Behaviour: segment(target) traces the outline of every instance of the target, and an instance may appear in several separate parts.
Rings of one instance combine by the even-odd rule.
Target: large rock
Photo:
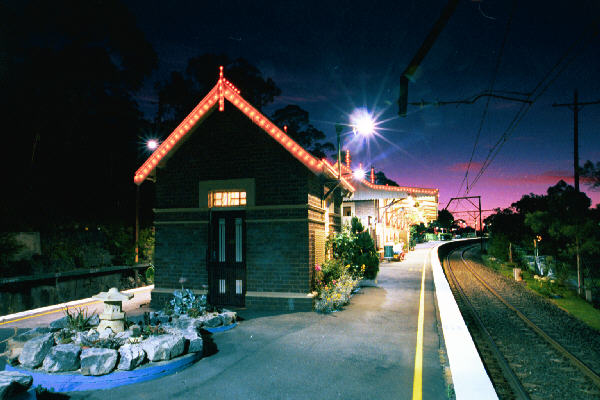
[[[81,366],[81,375],[93,375],[95,376],[108,374],[114,369],[117,363],[118,356],[118,352],[112,349],[98,348],[89,348],[82,351],[80,360]]]
[[[57,331],[61,329],[66,328],[68,324],[68,320],[67,316],[66,316],[54,321],[52,321],[49,325],[50,329],[53,331]]]
[[[110,327],[106,327],[106,328],[99,331],[98,330],[99,335],[99,339],[105,339],[110,338],[115,336],[115,334],[111,328]]]
[[[10,363],[12,364],[16,363],[25,343],[30,340],[44,334],[52,331],[48,328],[35,328],[10,338],[7,341],[7,348],[8,352],[7,356]]]
[[[172,320],[171,325],[179,329],[183,330],[187,330],[192,328],[197,329],[201,327],[203,323],[203,320],[198,318],[192,318],[186,315],[181,315],[180,317]]]
[[[10,399],[13,398],[20,393],[27,391],[31,386],[34,379],[29,375],[14,371],[0,371],[0,400]]]
[[[212,315],[206,316],[205,320],[203,325],[206,327],[213,328],[222,325],[223,321],[218,314],[216,315]]]
[[[235,312],[229,311],[225,311],[218,316],[221,318],[222,323],[224,326],[229,325],[234,322],[235,322],[237,315]]]
[[[188,329],[184,330],[170,326],[164,328],[169,334],[177,336],[178,335],[184,337],[186,342],[185,347],[185,352],[191,353],[203,351],[203,341],[202,336],[198,334],[198,330],[194,326],[190,326]]]
[[[93,314],[90,318],[89,316],[88,324],[91,326],[98,326],[100,322],[100,319],[98,314]]]
[[[195,328],[192,328],[182,332],[184,337],[188,343],[187,350],[189,353],[202,352],[203,350],[203,340],[201,336],[200,336]]]
[[[43,369],[48,372],[56,372],[73,371],[80,368],[80,358],[81,348],[74,344],[61,344],[52,348],[44,360],[42,366]]]
[[[18,358],[19,362],[24,366],[30,368],[35,368],[41,365],[46,356],[50,351],[54,344],[54,338],[52,333],[47,333],[29,340],[25,343],[21,352]]]
[[[114,337],[117,339],[119,339],[123,341],[124,342],[128,339],[133,336],[133,332],[130,330],[124,330],[126,331],[118,332]]]
[[[119,348],[120,359],[119,363],[117,367],[120,370],[131,370],[142,364],[145,359],[146,355],[145,351],[143,349],[141,344],[126,344]]]
[[[185,347],[185,339],[182,335],[174,334],[168,334],[166,335],[152,336],[145,340],[141,343],[142,347],[150,361],[155,361],[168,360],[183,354]]]

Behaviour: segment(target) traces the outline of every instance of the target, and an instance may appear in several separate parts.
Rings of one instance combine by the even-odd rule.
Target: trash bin
[[[394,254],[393,249],[393,245],[385,245],[384,248],[384,258],[393,258]]]

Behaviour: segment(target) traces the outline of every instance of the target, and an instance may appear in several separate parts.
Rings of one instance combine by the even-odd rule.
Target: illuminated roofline
[[[226,99],[250,119],[255,124],[279,143],[293,156],[309,169],[316,174],[325,173],[330,176],[337,179],[337,173],[326,160],[320,160],[316,158],[291,138],[241,96],[239,90],[223,76],[223,66],[219,70],[219,77],[218,82],[167,138],[150,156],[135,173],[134,182],[139,186],[165,157],[169,154],[185,135],[191,131],[214,107],[219,106],[219,111],[224,111],[224,100]],[[342,178],[342,185],[354,192],[354,187],[346,180]]]
[[[394,191],[403,192],[407,192],[411,194],[418,193],[424,194],[433,195],[437,196],[439,193],[439,189],[433,188],[425,188],[413,187],[401,186],[379,185],[370,183],[367,179],[362,178],[360,179],[354,179],[365,185],[370,188],[376,190]],[[342,173],[352,174],[352,169],[348,167],[342,163]],[[332,168],[337,168],[337,162],[335,162]]]

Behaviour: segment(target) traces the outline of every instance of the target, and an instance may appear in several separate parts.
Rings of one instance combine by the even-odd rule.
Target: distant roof
[[[155,168],[171,156],[181,144],[183,138],[203,122],[203,120],[218,106],[220,111],[224,111],[225,98],[243,113],[248,118],[276,141],[298,160],[315,174],[324,174],[334,179],[338,179],[337,172],[327,160],[323,159],[319,160],[292,139],[242,97],[239,90],[223,76],[223,68],[221,65],[218,82],[210,91],[149,157],[135,173],[134,182],[139,186]],[[354,191],[353,185],[346,179],[342,177],[340,182],[344,188],[350,191]]]
[[[417,197],[422,196],[439,196],[439,189],[435,188],[428,188],[401,186],[381,185],[374,184],[365,179],[357,179],[351,175],[351,180],[355,188],[354,195],[348,200],[365,200],[399,198],[406,197],[410,195]],[[342,176],[352,174],[352,169],[342,163]],[[337,170],[337,161],[332,167]]]

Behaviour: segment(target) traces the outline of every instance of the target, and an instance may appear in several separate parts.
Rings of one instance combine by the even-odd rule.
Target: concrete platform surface
[[[234,329],[212,335],[219,352],[201,360],[193,366],[174,375],[143,383],[130,385],[103,391],[70,393],[71,399],[110,399],[125,398],[148,399],[187,399],[196,398],[219,399],[408,399],[412,398],[437,399],[447,398],[447,388],[439,351],[444,341],[438,334],[435,298],[430,262],[431,246],[409,253],[405,261],[382,263],[378,277],[378,287],[362,288],[345,310],[327,315],[310,312],[282,313],[254,312],[246,309],[238,312],[245,319]],[[416,354],[423,266],[426,267],[422,305],[423,315],[421,326],[422,339],[421,356]],[[33,321],[23,320],[1,326],[2,331],[34,325]],[[422,383],[415,386],[415,364]]]

